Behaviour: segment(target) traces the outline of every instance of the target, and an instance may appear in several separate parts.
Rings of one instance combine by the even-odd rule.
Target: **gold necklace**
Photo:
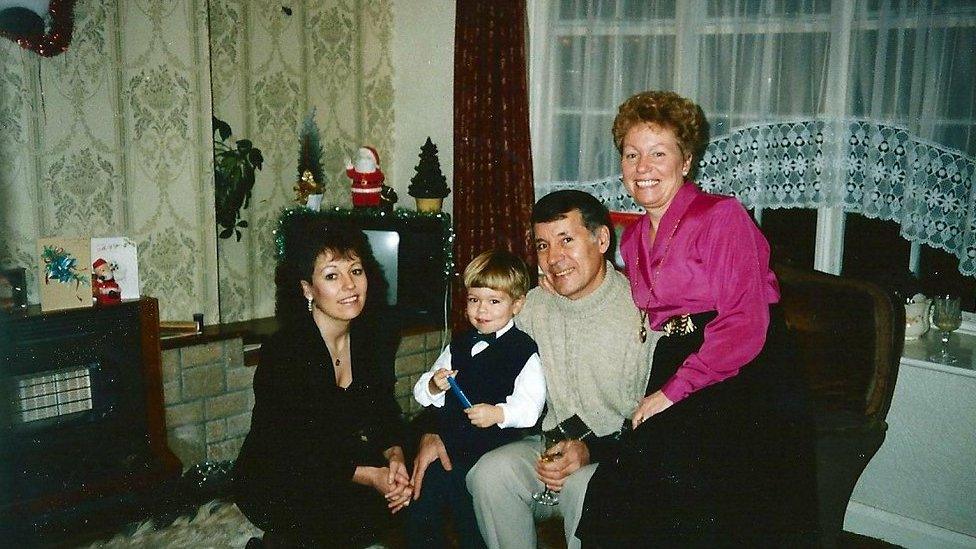
[[[679,217],[667,238],[661,260],[658,265],[656,271],[651,273],[648,296],[645,302],[644,307],[640,308],[640,323],[639,336],[641,343],[645,343],[647,338],[647,330],[646,323],[648,315],[647,310],[650,304],[651,296],[654,295],[655,288],[655,284],[669,251],[672,240],[681,221]],[[635,257],[635,277],[640,271],[640,255],[639,250]]]

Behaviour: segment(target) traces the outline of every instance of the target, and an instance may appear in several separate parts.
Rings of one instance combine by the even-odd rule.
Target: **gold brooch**
[[[687,335],[695,331],[696,327],[689,314],[682,315],[673,317],[666,322],[662,328],[666,336],[680,336]]]

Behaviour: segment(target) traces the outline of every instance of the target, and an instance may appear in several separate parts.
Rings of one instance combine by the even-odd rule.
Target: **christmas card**
[[[75,238],[54,237],[39,239],[37,243],[38,259],[38,280],[42,311],[88,307],[92,307],[90,242],[89,238]]]
[[[106,262],[108,271],[120,288],[122,300],[140,297],[137,249],[135,242],[126,237],[91,238],[91,255],[92,265],[100,260]]]

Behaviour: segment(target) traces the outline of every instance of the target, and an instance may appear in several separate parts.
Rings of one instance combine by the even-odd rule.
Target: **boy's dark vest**
[[[474,331],[465,332],[451,342],[452,369],[459,371],[456,380],[472,404],[484,403],[493,404],[503,403],[513,391],[515,379],[521,371],[532,354],[537,352],[536,343],[525,333],[513,326],[476,355],[471,357]],[[524,429],[509,428],[501,429],[497,425],[487,428],[480,428],[472,425],[452,391],[447,391],[444,406],[439,409],[439,433],[451,458],[454,463],[472,464],[483,454],[502,445],[522,438],[526,434]]]

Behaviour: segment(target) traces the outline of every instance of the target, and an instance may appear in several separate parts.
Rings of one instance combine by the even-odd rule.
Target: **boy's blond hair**
[[[463,272],[463,283],[466,288],[488,288],[507,293],[514,301],[523,297],[528,293],[530,282],[530,276],[526,263],[519,257],[505,250],[490,250],[480,254],[469,263]]]

